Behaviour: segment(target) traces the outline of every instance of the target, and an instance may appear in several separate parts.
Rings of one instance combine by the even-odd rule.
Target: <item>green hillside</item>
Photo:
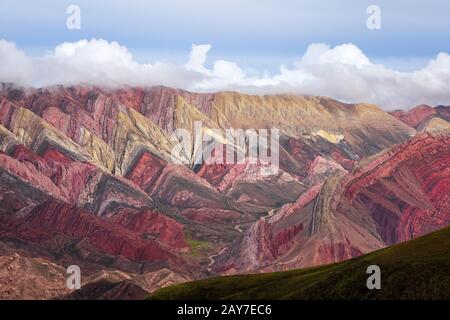
[[[313,268],[283,272],[236,276],[218,277],[176,285],[156,291],[149,299],[280,299],[450,299],[450,227],[427,235],[420,238],[377,251],[345,262]],[[366,281],[369,276],[366,272],[368,265],[377,264],[381,269],[381,290],[369,290],[366,286]]]

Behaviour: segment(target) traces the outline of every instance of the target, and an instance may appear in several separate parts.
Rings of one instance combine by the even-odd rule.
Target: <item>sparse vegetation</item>
[[[207,241],[202,240],[193,238],[192,235],[188,234],[186,234],[186,240],[191,248],[191,254],[195,256],[197,256],[203,252],[204,251],[208,250],[211,244]]]
[[[177,285],[156,291],[149,299],[450,299],[450,227],[441,230],[411,241],[400,244],[340,263],[307,269],[284,272],[211,278]],[[368,275],[366,271],[368,266],[375,264],[381,267],[381,290],[370,290],[365,286]]]

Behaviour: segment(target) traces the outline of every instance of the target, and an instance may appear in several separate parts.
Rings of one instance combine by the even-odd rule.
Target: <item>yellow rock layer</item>
[[[435,118],[430,119],[425,126],[421,131],[429,132],[445,130],[449,130],[450,128],[450,122],[447,121],[443,119],[435,117]]]
[[[114,138],[112,143],[115,154],[116,166],[116,174],[125,174],[141,150],[147,150],[159,156],[169,162],[172,148],[172,143],[167,135],[156,123],[130,108],[124,108],[117,114],[117,126],[114,133]]]
[[[61,133],[54,127],[50,124],[29,110],[24,108],[17,108],[13,116],[12,126],[10,130],[17,138],[21,143],[36,151],[45,140],[47,140],[54,144],[69,154],[76,159],[82,161],[89,161],[103,169],[109,171],[102,159],[97,155],[100,153],[106,154],[108,152],[99,150],[107,149],[105,143],[100,143],[98,138],[95,139],[89,138],[90,134],[85,132],[87,138],[81,139],[86,141],[86,145],[82,146],[76,143]]]

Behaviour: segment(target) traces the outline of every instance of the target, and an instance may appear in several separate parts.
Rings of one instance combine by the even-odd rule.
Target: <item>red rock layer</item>
[[[24,240],[34,242],[45,242],[61,233],[78,240],[86,239],[92,247],[101,252],[114,256],[122,256],[130,260],[138,262],[150,262],[154,263],[171,260],[179,264],[184,262],[154,240],[142,238],[141,234],[142,230],[135,230],[126,228],[100,217],[94,216],[85,210],[62,203],[49,201],[37,206],[22,218],[11,219],[10,217],[1,217],[1,237],[17,237]],[[171,223],[163,218],[165,222],[152,226],[151,230],[159,233],[163,232],[165,241],[170,242],[175,241],[174,237],[179,237],[183,241],[184,239],[176,225],[171,230],[166,227]],[[141,216],[144,221],[149,215],[145,211]],[[157,214],[153,212],[153,220],[158,220]],[[134,227],[131,223],[128,227]]]
[[[408,111],[399,110],[390,113],[403,122],[415,128],[426,119],[431,116],[436,114],[436,110],[430,106],[424,105],[420,105]]]
[[[440,117],[450,122],[450,107],[443,106],[439,106],[434,108],[430,106],[426,105],[420,105],[407,111],[399,110],[391,112],[392,115],[398,119],[412,127],[416,128],[420,128],[426,121],[436,116]]]
[[[350,203],[342,206],[344,208],[355,204],[364,206],[367,214],[371,216],[376,223],[378,232],[385,243],[390,244],[408,240],[432,231],[444,226],[450,222],[450,169],[448,163],[450,163],[450,139],[448,135],[433,136],[428,134],[421,134],[407,144],[402,145],[378,159],[371,165],[356,171],[346,179],[351,180],[346,185],[342,200]]]
[[[190,248],[186,241],[183,228],[183,225],[165,216],[150,210],[145,210],[137,213],[135,209],[126,209],[128,210],[123,210],[113,218],[114,223],[121,225],[130,230],[140,235],[144,238],[153,237],[157,238],[162,243],[166,245],[175,251],[182,251],[186,252],[190,250]]]

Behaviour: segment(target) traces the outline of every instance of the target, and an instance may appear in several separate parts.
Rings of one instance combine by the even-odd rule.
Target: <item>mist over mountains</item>
[[[125,86],[147,86],[162,85],[200,92],[233,91],[255,94],[285,94],[316,95],[329,97],[350,103],[368,102],[378,104],[387,110],[400,109],[409,109],[418,104],[441,105],[450,100],[449,92],[447,89],[450,76],[450,56],[445,51],[438,54],[423,67],[409,72],[399,71],[371,61],[356,45],[349,43],[332,47],[323,43],[314,43],[309,45],[304,53],[299,52],[299,58],[293,61],[284,61],[275,73],[247,67],[236,62],[222,59],[208,60],[208,55],[212,48],[211,44],[192,45],[191,51],[184,64],[154,61],[142,63],[137,61],[130,50],[114,41],[110,42],[102,39],[84,40],[73,42],[64,42],[42,56],[32,56],[27,54],[10,41],[0,39],[0,81],[14,83],[26,86],[43,87],[55,85],[76,85],[80,83],[117,88]]]

